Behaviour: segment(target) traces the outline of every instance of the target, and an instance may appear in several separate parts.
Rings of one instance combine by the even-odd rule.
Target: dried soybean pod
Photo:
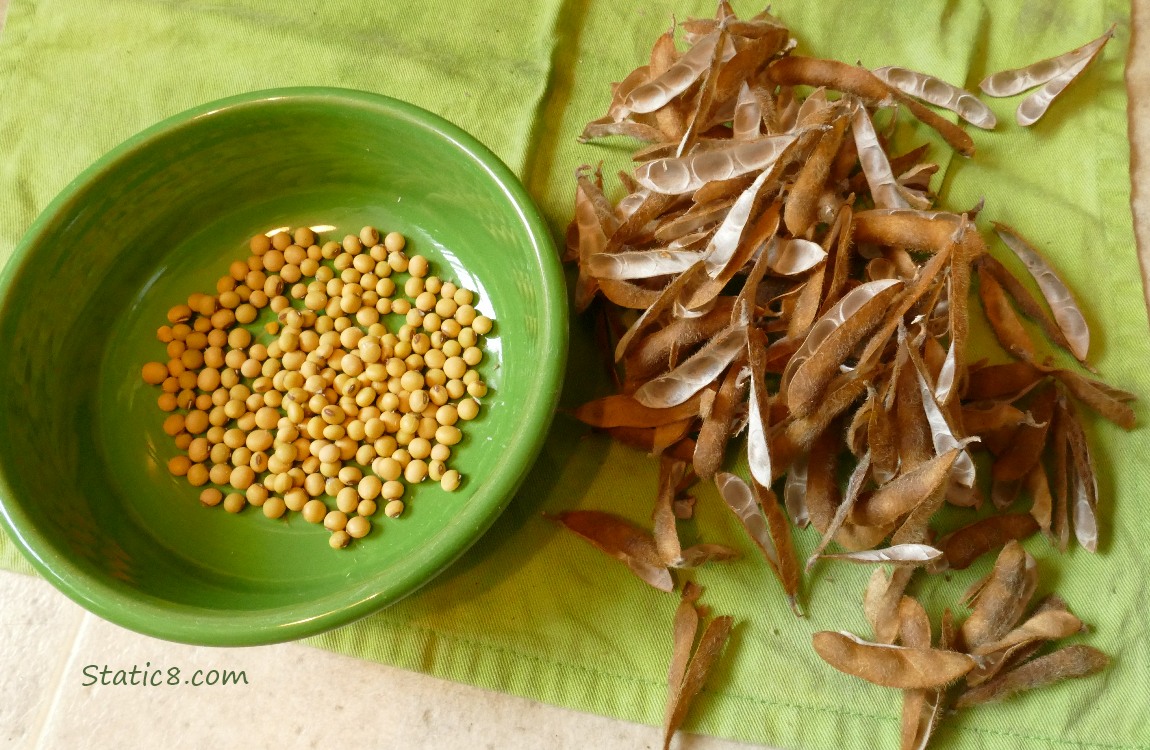
[[[913,567],[926,565],[942,557],[942,551],[928,545],[915,543],[893,545],[880,549],[863,550],[855,552],[828,554],[820,554],[821,559],[837,560],[862,564],[871,564],[886,563],[894,565],[908,565]]]
[[[909,596],[903,595],[899,601],[898,609],[899,629],[899,643],[904,646],[915,648],[930,648],[932,639],[930,622],[925,610],[917,600]]]
[[[742,555],[736,550],[719,544],[699,543],[682,550],[682,555],[674,567],[689,569],[696,568],[710,562],[723,562],[737,559]]]
[[[939,380],[946,366],[947,356],[947,351],[937,339],[928,335],[923,342],[920,358],[929,383],[934,384],[932,391],[937,401],[943,401],[937,395],[941,387]],[[950,347],[951,352],[954,347]]]
[[[939,647],[945,649],[952,649],[957,639],[957,629],[952,609],[946,608],[943,612],[940,625]]]
[[[1038,392],[1031,404],[1030,410],[1035,424],[1019,426],[1010,447],[993,463],[992,476],[996,482],[1016,482],[1022,480],[1039,461],[1046,443],[1050,425],[1054,412],[1057,395],[1053,387],[1046,387]]]
[[[908,583],[914,572],[914,568],[900,567],[894,569],[888,577],[885,571],[881,568],[875,570],[865,590],[863,602],[864,614],[871,626],[877,642],[884,643],[892,643],[897,639],[899,627],[898,607]]]
[[[1073,464],[1072,482],[1074,531],[1076,539],[1081,546],[1091,552],[1096,551],[1098,532],[1096,512],[1098,490],[1095,470],[1084,431],[1072,404],[1067,402],[1060,405],[1062,412],[1066,417],[1067,437]]]
[[[681,273],[691,267],[699,258],[698,253],[693,251],[678,251],[663,249],[632,251],[609,254],[600,253],[589,256],[587,263],[589,272],[598,279],[616,279],[623,280],[649,278]]]
[[[931,75],[895,66],[890,66],[874,70],[875,75],[888,84],[909,95],[914,96],[936,106],[951,110],[968,122],[983,129],[993,129],[996,125],[996,118],[990,108],[969,92]]]
[[[1045,467],[1039,461],[1031,469],[1024,481],[1024,487],[1032,499],[1030,514],[1035,520],[1043,534],[1052,539],[1051,529],[1053,509],[1053,497],[1049,485]]]
[[[984,366],[971,370],[965,389],[964,400],[974,402],[1004,399],[1012,402],[1031,390],[1040,383],[1047,374],[1028,362],[1019,361],[1002,364]]]
[[[619,220],[615,215],[611,203],[603,193],[603,184],[601,168],[597,168],[592,175],[589,165],[582,165],[575,170],[577,186],[583,189],[593,208],[596,216],[604,232],[609,235],[618,228]]]
[[[961,410],[962,424],[969,435],[978,435],[1003,430],[1012,430],[1022,427],[1038,427],[1043,424],[1038,419],[1006,402],[983,402],[964,405]]]
[[[774,572],[779,576],[779,556],[761,508],[750,486],[740,478],[732,474],[724,472],[716,475],[714,481],[725,504],[735,515]]]
[[[631,390],[654,376],[667,372],[668,368],[677,365],[677,358],[673,356],[675,351],[685,351],[706,340],[714,338],[730,325],[732,316],[732,300],[728,297],[719,297],[709,311],[698,317],[675,317],[668,323],[646,336],[632,347],[632,352],[624,360],[628,380],[635,384]]]
[[[1019,540],[1027,538],[1038,530],[1038,525],[1030,514],[1003,514],[985,518],[958,529],[939,542],[940,547],[944,550],[949,568],[956,570],[965,569],[981,555],[998,548],[1012,540]]]
[[[964,156],[970,157],[974,156],[975,148],[971,136],[962,128],[933,112],[912,98],[892,87],[891,91],[895,99],[909,111],[919,121],[938,132],[949,145]]]
[[[756,39],[780,32],[787,32],[787,28],[764,12],[748,20],[741,20],[731,17],[726,19],[727,27],[731,34],[748,39]],[[701,36],[714,30],[720,22],[710,19],[697,19],[691,18],[681,23],[682,27],[691,35]]]
[[[749,382],[740,362],[736,361],[728,370],[723,379],[710,410],[703,421],[695,447],[693,462],[694,471],[700,479],[710,480],[721,467],[725,451],[732,432],[731,427],[737,405],[742,403]]]
[[[896,354],[895,395],[895,419],[898,453],[903,471],[909,471],[929,461],[934,453],[930,430],[914,367],[909,361],[908,347],[900,345]]]
[[[608,117],[588,123],[577,140],[581,142],[613,136],[623,136],[646,142],[660,142],[664,135],[659,129],[649,125],[628,120],[614,121]]]
[[[651,79],[657,79],[674,66],[680,56],[675,44],[674,37],[675,25],[672,23],[665,33],[660,36],[652,48],[648,67]],[[677,100],[673,99],[654,111],[655,122],[664,135],[666,140],[677,142],[681,139],[687,127],[685,114]]]
[[[615,394],[583,404],[572,412],[572,416],[587,425],[598,428],[621,427],[655,427],[668,424],[699,415],[701,394],[697,394],[680,405],[664,409],[652,409],[639,403],[629,396],[621,394]]]
[[[767,136],[751,141],[733,141],[723,147],[689,154],[679,157],[667,157],[649,161],[639,166],[634,173],[635,179],[653,195],[671,196],[694,192],[711,181],[731,179],[753,171],[768,171],[798,138],[799,134],[788,134]]]
[[[792,311],[787,324],[786,338],[800,341],[805,338],[818,315],[818,310],[822,301],[822,289],[827,264],[823,262],[817,265],[803,284],[801,290],[798,294]]]
[[[1004,70],[989,76],[980,83],[980,89],[989,96],[998,97],[1009,97],[1043,84],[1053,79],[1093,56],[1112,34],[1113,26],[1103,36],[1066,53],[1029,64],[1021,68]]]
[[[867,243],[925,251],[936,253],[952,246],[955,233],[961,225],[961,215],[946,212],[907,210],[887,210],[875,209],[855,213],[855,240],[859,243]]]
[[[1136,420],[1133,410],[1114,394],[1103,388],[1101,383],[1083,377],[1069,370],[1056,370],[1052,373],[1074,397],[1110,421],[1128,430],[1134,427]]]
[[[955,703],[955,708],[964,708],[984,703],[1004,700],[1019,692],[1044,686],[1066,679],[1088,676],[1100,672],[1109,664],[1109,657],[1101,651],[1087,645],[1072,645],[1031,661],[961,694]]]
[[[893,415],[887,406],[887,399],[877,393],[871,399],[872,405],[868,414],[867,439],[872,455],[873,471],[877,481],[884,482],[893,478],[898,468],[898,453],[895,440]]]
[[[606,117],[599,120],[609,119],[613,121],[622,121],[631,114],[625,103],[627,98],[634,89],[648,82],[651,77],[650,66],[641,66],[630,72],[621,82],[612,85],[612,97],[609,104]]]
[[[1072,470],[1068,433],[1069,427],[1068,423],[1069,419],[1065,412],[1066,395],[1059,389],[1058,396],[1059,407],[1055,410],[1054,421],[1051,434],[1054,511],[1052,530],[1058,549],[1064,553],[1069,546],[1070,526],[1069,510],[1071,475]]]
[[[866,481],[869,474],[870,464],[870,456],[869,451],[860,459],[850,477],[843,501],[836,510],[834,516],[816,547],[807,560],[806,567],[808,573],[823,551],[842,526],[855,505],[863,485]]]
[[[809,158],[803,162],[792,186],[783,213],[784,223],[790,233],[797,237],[806,236],[809,229],[815,225],[818,213],[818,200],[824,187],[827,183],[835,155],[839,152],[847,127],[850,123],[850,116],[844,112],[834,119],[830,130],[821,134],[819,140]]]
[[[900,735],[900,747],[904,750],[920,750],[926,746],[938,721],[943,704],[944,690],[940,688],[932,690],[905,690]],[[903,595],[899,605],[899,638],[904,646],[929,648],[931,640],[930,623],[924,609],[915,599]],[[950,650],[948,635],[945,631],[940,638],[939,649]],[[943,628],[946,628],[947,609],[943,619]]]
[[[801,574],[788,520],[784,514],[773,491],[760,485],[752,479],[751,488],[765,519],[777,556],[777,573],[793,613],[799,617],[804,616],[797,601],[801,578]]]
[[[1084,626],[1080,619],[1068,611],[1061,609],[1049,609],[1034,614],[1019,626],[994,642],[984,644],[974,650],[974,654],[983,656],[1000,652],[1037,641],[1049,641],[1067,637],[1081,631]]]
[[[682,560],[682,548],[678,533],[673,507],[677,486],[686,473],[686,465],[670,457],[660,455],[659,462],[658,490],[653,513],[653,534],[655,545],[661,560],[666,566],[677,567]]]
[[[779,206],[777,202],[765,210],[758,212],[763,185],[770,172],[764,172],[739,197],[715,233],[703,254],[704,265],[711,281],[703,284],[692,294],[686,304],[688,308],[697,309],[716,297],[737,271],[741,269],[759,247],[773,237],[778,226]]]
[[[838,546],[849,553],[872,551],[890,534],[892,526],[878,527],[858,526],[846,521],[835,534],[834,540]]]
[[[680,156],[690,150],[707,124],[715,98],[720,68],[724,52],[730,43],[729,34],[725,25],[720,25],[717,40],[705,73],[700,82],[694,106],[692,107],[686,130],[677,147],[676,156]]]
[[[654,241],[667,243],[684,238],[695,232],[709,229],[721,221],[732,205],[735,196],[727,196],[715,198],[699,199],[695,192],[687,202],[686,196],[681,196],[661,214],[652,218],[651,222],[634,235],[627,244],[634,247],[640,247]],[[645,188],[640,188],[640,192],[647,192]]]
[[[1041,118],[1055,99],[1081,74],[1100,53],[1102,48],[1113,35],[1114,25],[1097,41],[1097,46],[1085,59],[1070,65],[1056,76],[1045,83],[1042,88],[1028,96],[1019,106],[1016,112],[1016,120],[1018,124],[1025,127],[1033,124]]]
[[[726,204],[728,208],[738,196],[745,190],[760,176],[754,172],[749,172],[726,180],[718,180],[706,183],[692,194],[692,199],[697,206],[721,202]],[[710,227],[722,219],[722,214],[713,221],[706,224],[699,224],[713,234]]]
[[[769,254],[764,247],[755,260],[746,276],[743,286],[739,293],[735,298],[731,310],[731,321],[732,325],[742,322],[750,323],[756,319],[760,287],[767,270]],[[777,229],[777,206],[773,206],[768,212],[767,222]],[[761,241],[761,237],[753,237],[752,241],[757,243]],[[769,230],[773,233],[774,229]]]
[[[1045,334],[1055,345],[1070,351],[1070,344],[1059,325],[1042,307],[1026,288],[1010,271],[991,255],[987,254],[978,259],[980,266],[993,276],[1023,315],[1039,324]]]
[[[661,559],[654,540],[650,534],[618,516],[598,511],[568,511],[555,515],[554,519],[564,527],[581,537],[605,553],[621,561],[641,580],[662,591],[672,591],[674,582]]]
[[[929,525],[930,520],[946,501],[949,482],[942,482],[936,490],[929,495],[912,510],[891,537],[891,544],[896,545],[914,543],[926,543],[931,537]]]
[[[629,112],[646,113],[654,112],[685,91],[706,72],[719,40],[719,34],[717,30],[703,37],[685,53],[665,72],[653,79],[632,89],[623,100],[623,105]]]
[[[800,574],[787,520],[781,511],[776,497],[770,490],[759,486],[753,480],[749,485],[733,474],[722,473],[715,476],[715,483],[724,501],[739,520],[762,554],[783,587],[795,616],[803,616],[797,604],[797,596]]]
[[[912,690],[904,691],[904,704],[902,722],[900,733],[900,750],[924,750],[941,716],[944,691],[940,689],[926,691]]]
[[[1034,344],[1009,302],[1003,289],[996,279],[980,266],[978,270],[979,286],[979,295],[989,323],[996,338],[1005,350],[1021,360],[1033,363],[1038,361],[1039,357]]]
[[[936,495],[945,492],[946,481],[959,453],[959,449],[952,449],[884,484],[870,496],[858,501],[851,512],[850,519],[853,524],[868,526],[885,526],[893,523]]]
[[[962,215],[955,234],[950,267],[950,282],[948,298],[949,308],[948,312],[952,355],[961,371],[955,374],[955,380],[960,383],[965,381],[966,346],[969,332],[968,300],[970,284],[970,271],[971,265],[981,251],[981,239],[973,224],[966,215]],[[947,395],[950,399],[941,405],[947,406],[957,397],[959,388],[952,388]]]
[[[803,346],[790,361],[795,365],[788,379],[786,371],[783,378],[786,383],[786,403],[795,417],[803,417],[814,410],[820,397],[858,343],[866,337],[881,321],[880,312],[886,309],[903,288],[899,280],[881,280],[862,285],[848,294],[812,327]]]
[[[673,619],[672,636],[672,655],[668,669],[668,692],[666,721],[669,717],[671,707],[682,684],[689,663],[691,651],[697,633],[699,622],[699,615],[695,603],[703,592],[695,582],[688,581],[684,585],[679,603]]]
[[[1027,622],[1035,621],[1028,627],[1025,623],[996,643],[1005,644],[1003,649],[983,656],[981,662],[967,677],[967,687],[973,687],[986,681],[1027,661],[1049,641],[1038,637],[1021,640],[1013,645],[1005,645],[1008,639],[1021,638],[1025,632],[1035,636],[1042,634],[1050,635],[1050,641],[1055,638],[1054,633],[1063,631],[1074,623],[1063,616],[1070,614],[1065,602],[1058,596],[1052,594],[1043,599],[1031,614]],[[1075,618],[1078,628],[1084,630],[1085,626]]]
[[[984,644],[999,639],[1012,629],[1018,620],[1029,599],[1029,590],[1034,562],[1017,541],[1012,540],[1007,542],[995,563],[994,569],[975,600],[972,612],[960,628],[962,640],[968,650],[973,650]]]
[[[750,378],[747,429],[747,461],[753,481],[768,487],[772,480],[771,458],[767,434],[770,426],[770,414],[769,395],[765,379],[765,356],[767,340],[766,335],[761,329],[752,326],[747,329],[747,350]]]
[[[599,288],[597,281],[591,276],[588,261],[592,255],[603,252],[608,242],[608,236],[596,210],[589,186],[590,181],[583,179],[581,174],[577,182],[575,209],[575,219],[578,241],[577,245],[578,275],[575,287],[574,302],[577,311],[583,311],[589,306]]]
[[[695,652],[673,701],[669,701],[664,728],[663,750],[668,750],[672,736],[685,718],[691,703],[700,689],[728,639],[734,620],[729,616],[720,616],[714,618],[705,628]]]
[[[868,429],[872,404],[876,398],[874,387],[867,383],[867,397],[855,411],[848,426],[844,439],[846,446],[851,453],[857,458],[866,452],[869,442]],[[886,480],[880,480],[876,475],[875,482],[881,484]]]
[[[657,299],[640,315],[619,340],[615,349],[615,362],[622,360],[633,340],[640,333],[648,326],[654,323],[662,313],[669,309],[678,298],[684,287],[692,281],[699,274],[703,272],[703,265],[701,260],[678,276],[664,288]]]
[[[789,237],[783,237],[769,247],[769,266],[774,273],[781,276],[794,276],[806,273],[823,262],[828,254],[818,243],[805,239]]]
[[[821,658],[834,668],[877,685],[902,689],[933,689],[950,684],[970,671],[974,665],[974,660],[966,654],[929,648],[914,648],[872,643],[845,632],[822,631],[814,634],[812,641],[815,649]]]
[[[802,529],[809,525],[809,513],[807,505],[808,483],[808,456],[800,456],[791,465],[786,475],[783,497],[786,510],[796,528]]]
[[[753,78],[773,55],[781,51],[788,42],[789,34],[785,28],[775,27],[756,37],[750,43],[743,46],[728,60],[724,61],[717,80],[714,102],[721,103],[729,100],[736,95],[741,84]],[[726,26],[731,34],[738,35],[739,21]]]
[[[628,243],[650,222],[670,209],[678,200],[676,196],[643,190],[636,194],[643,196],[634,209],[618,226],[609,236],[606,245],[602,247],[601,252],[608,253],[614,253]]]
[[[852,131],[864,175],[876,208],[881,209],[898,209],[909,208],[909,205],[898,190],[885,149],[879,141],[869,114],[864,106],[856,102],[852,114]]]
[[[839,376],[830,385],[818,409],[812,414],[800,419],[792,419],[772,434],[770,451],[773,458],[773,472],[780,476],[799,453],[806,451],[818,436],[866,392],[866,382],[871,372],[857,369]]]
[[[696,422],[695,417],[652,428],[615,427],[606,429],[607,434],[617,441],[638,449],[648,454],[653,455],[661,453],[669,448],[682,442]],[[689,461],[691,454],[686,452],[685,457],[675,453],[676,458]]]
[[[1040,253],[1011,227],[1001,222],[993,222],[996,233],[1025,266],[1038,285],[1049,306],[1066,343],[1061,345],[1065,345],[1078,360],[1085,361],[1089,350],[1090,332],[1081,310],[1067,286]]]
[[[841,494],[837,479],[840,440],[837,428],[830,426],[818,435],[811,445],[807,461],[807,477],[805,499],[805,504],[811,525],[821,534],[826,532],[841,501]]]
[[[828,260],[832,272],[825,281],[825,286],[819,311],[820,316],[826,314],[841,298],[845,292],[850,270],[853,242],[854,213],[850,204],[844,203],[837,212],[827,240]],[[833,242],[829,237],[834,236]],[[831,257],[833,248],[833,260]]]
[[[926,649],[931,648],[931,631],[929,619],[921,604],[916,600],[908,596],[902,596],[898,608],[899,634],[898,638],[901,646]],[[928,691],[913,689],[904,691],[901,725],[901,746],[913,746],[914,738],[920,734],[923,714],[927,712]]]
[[[649,289],[623,280],[603,278],[597,281],[601,293],[610,301],[621,307],[639,310],[650,307],[658,297],[658,291]]]
[[[745,347],[744,326],[730,326],[715,337],[690,358],[670,372],[646,383],[633,394],[637,401],[652,408],[660,408],[679,405],[716,379]]]
[[[974,152],[973,140],[965,131],[939,116],[901,92],[885,83],[868,70],[837,61],[791,55],[775,61],[768,67],[769,75],[775,83],[786,86],[802,85],[819,86],[855,95],[874,102],[881,102],[893,97],[924,124],[934,129],[954,148],[965,156],[972,156]]]
[[[870,362],[876,360],[887,346],[890,338],[897,330],[904,317],[914,306],[918,304],[944,274],[958,245],[958,242],[951,242],[934,255],[921,269],[905,290],[884,314],[880,326],[871,337],[859,358],[859,362]]]

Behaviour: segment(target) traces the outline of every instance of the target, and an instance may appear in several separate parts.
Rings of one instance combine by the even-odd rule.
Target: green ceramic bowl
[[[385,97],[340,89],[302,88],[258,92],[211,103],[164,121],[129,140],[86,170],[35,221],[0,278],[0,520],[27,557],[50,582],[90,611],[125,627],[164,639],[211,645],[251,645],[299,638],[350,622],[401,598],[432,578],[481,537],[512,497],[542,445],[560,390],[567,342],[566,303],[561,269],[547,228],[516,177],[488,149],[457,127],[417,107]],[[196,291],[212,291],[231,261],[247,256],[248,237],[277,227],[335,225],[339,237],[366,224],[402,232],[444,278],[454,278],[478,292],[477,307],[496,321],[480,370],[491,391],[451,461],[466,479],[455,494],[427,481],[409,492],[409,512],[394,521],[378,513],[372,533],[343,551],[329,549],[327,532],[298,516],[272,521],[251,507],[238,515],[199,505],[199,490],[168,474],[165,462],[178,452],[162,429],[156,389],[140,381],[141,364],[166,357],[154,334],[169,308]]]

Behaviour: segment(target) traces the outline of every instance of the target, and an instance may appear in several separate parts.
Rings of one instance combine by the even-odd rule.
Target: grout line
[[[58,663],[54,684],[55,688],[51,698],[40,712],[34,733],[30,733],[29,750],[44,748],[48,750],[48,746],[44,745],[44,734],[49,722],[56,714],[56,710],[62,698],[66,676],[77,652],[77,646],[82,636],[88,629],[90,621],[94,616],[84,610],[74,626],[67,650]]]

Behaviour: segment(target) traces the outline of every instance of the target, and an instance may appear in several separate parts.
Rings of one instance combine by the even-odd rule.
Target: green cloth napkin
[[[247,0],[211,4],[136,0],[13,0],[0,41],[0,257],[6,257],[32,219],[73,176],[111,146],[162,118],[214,98],[265,87],[315,84],[367,89],[413,101],[469,129],[520,174],[560,241],[572,210],[574,168],[603,161],[606,175],[626,167],[632,144],[619,140],[584,146],[574,142],[584,123],[604,113],[613,82],[644,61],[656,36],[676,17],[711,15],[711,0],[656,4],[627,0],[540,0],[531,3],[455,0],[421,4]],[[983,222],[993,218],[1014,225],[1047,253],[1080,296],[1094,334],[1092,359],[1108,381],[1150,399],[1150,350],[1131,225],[1123,63],[1129,40],[1129,6],[1119,1],[1000,0],[994,3],[777,0],[773,10],[793,28],[802,52],[865,64],[913,66],[974,90],[984,74],[1069,50],[1117,23],[1117,33],[1099,61],[1029,130],[1013,124],[1014,99],[989,101],[1001,120],[995,132],[972,131],[979,152],[973,160],[955,157],[920,127],[901,125],[900,142],[931,139],[944,173],[934,179],[945,206],[965,208],[986,197]],[[542,514],[572,508],[609,509],[646,522],[655,490],[655,463],[559,416],[538,462],[519,495],[483,541],[427,588],[384,612],[310,641],[317,646],[564,706],[654,724],[661,722],[675,597],[651,590],[585,543],[556,529]],[[791,616],[775,581],[707,486],[686,534],[744,550],[743,560],[698,571],[708,605],[738,621],[726,653],[686,724],[688,730],[789,747],[896,746],[901,695],[842,675],[821,664],[809,646],[812,632],[832,628],[867,634],[859,599],[870,570],[823,564],[805,584],[808,618]],[[1076,549],[1060,557],[1040,538],[1026,544],[1039,560],[1041,594],[1055,588],[1092,629],[1084,640],[1114,655],[1106,673],[946,718],[935,740],[938,748],[1150,747],[1150,596],[1145,585],[1150,519],[1141,506],[1150,487],[1150,433],[1141,425],[1130,434],[1092,417],[1087,424],[1100,474],[1102,544],[1096,556]],[[574,319],[566,406],[608,391],[585,321]],[[986,562],[920,585],[916,591],[934,618],[989,566]],[[28,572],[10,541],[0,539],[0,565]],[[813,531],[797,534],[801,554],[814,547]],[[991,250],[1013,268],[1020,268],[996,240]],[[762,9],[743,2],[736,7],[745,16]]]

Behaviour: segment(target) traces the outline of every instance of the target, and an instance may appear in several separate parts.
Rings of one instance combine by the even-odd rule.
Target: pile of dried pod
[[[872,71],[846,63],[797,55],[787,27],[767,13],[742,20],[723,2],[714,18],[685,21],[686,51],[677,48],[673,28],[657,40],[649,61],[615,86],[607,116],[588,124],[583,139],[622,136],[645,141],[633,174],[618,175],[628,194],[614,205],[605,196],[601,175],[581,167],[566,259],[577,261],[576,306],[594,316],[620,393],[579,407],[574,416],[660,459],[660,478],[650,532],[609,513],[583,510],[559,514],[558,522],[623,562],[652,587],[673,591],[672,570],[734,557],[735,551],[714,543],[682,548],[675,522],[692,514],[687,489],[697,480],[713,481],[773,570],[797,615],[802,571],[790,529],[813,526],[822,537],[805,570],[822,558],[894,565],[876,570],[863,598],[872,640],[847,633],[818,632],[813,648],[831,666],[874,683],[905,690],[902,747],[923,747],[943,713],[1103,668],[1106,656],[1080,644],[1035,657],[1041,648],[1084,627],[1058,597],[1048,597],[1026,615],[1036,584],[1036,564],[1017,542],[1041,530],[1060,551],[1072,540],[1093,552],[1097,542],[1097,486],[1079,410],[1083,406],[1126,428],[1133,426],[1132,396],[1073,369],[1056,366],[1023,324],[1021,315],[1039,325],[1050,342],[1086,364],[1090,332],[1072,296],[1051,265],[1012,228],[995,222],[996,233],[1033,276],[1033,286],[1018,279],[992,255],[974,222],[981,205],[959,212],[937,208],[929,183],[939,166],[925,160],[927,145],[895,155],[888,146],[902,110],[933,129],[959,154],[974,155],[970,135],[923,104],[946,107],[978,127],[994,128],[994,115],[976,96],[927,75],[899,68]],[[687,583],[676,615],[664,742],[669,742],[727,639],[731,618],[714,617],[700,634],[699,588]],[[1103,48],[1109,32],[1081,49],[983,81],[985,94],[1007,96],[1040,86],[1018,108],[1018,124],[1031,125]],[[963,598],[972,613],[960,624],[948,610],[936,640],[921,604],[904,593],[913,575],[965,568],[981,555],[997,551],[996,567]],[[969,360],[969,299],[975,290],[996,338],[1012,359],[1003,365]],[[930,524],[944,504],[979,509],[986,502],[998,512],[944,534]],[[745,450],[751,482],[721,470],[735,450]],[[988,454],[990,481],[976,482],[975,451]],[[833,540],[844,552],[826,553]]]

